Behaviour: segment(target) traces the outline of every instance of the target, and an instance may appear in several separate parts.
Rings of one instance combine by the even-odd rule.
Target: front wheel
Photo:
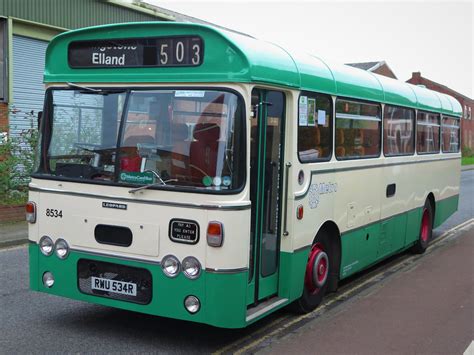
[[[315,309],[322,301],[324,296],[328,290],[331,259],[330,247],[328,234],[325,232],[321,232],[317,237],[310,251],[306,267],[304,282],[304,288],[302,296],[292,304],[292,308],[296,311],[302,313],[308,313]]]
[[[429,243],[432,238],[433,215],[431,203],[427,200],[425,203],[422,214],[419,238],[415,245],[413,247],[413,252],[420,254],[424,253],[427,248]]]

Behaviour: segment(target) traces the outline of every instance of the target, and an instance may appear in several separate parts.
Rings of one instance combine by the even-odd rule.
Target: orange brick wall
[[[4,222],[8,222],[21,221],[25,219],[25,207],[24,205],[12,206],[1,206],[0,204],[0,223]]]
[[[8,104],[4,103],[0,103],[0,130],[3,130],[7,125],[8,127]]]

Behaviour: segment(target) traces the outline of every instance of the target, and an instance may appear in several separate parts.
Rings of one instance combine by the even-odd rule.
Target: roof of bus
[[[164,82],[168,83],[189,82],[257,82],[271,84],[353,98],[387,103],[459,116],[463,113],[461,106],[457,100],[450,96],[345,65],[330,64],[317,57],[306,54],[290,52],[275,44],[259,40],[252,37],[215,28],[207,25],[171,22],[141,22],[98,26],[67,32],[59,35],[52,40],[47,50],[44,78],[45,82],[129,82]],[[205,52],[203,63],[197,67],[102,68],[74,69],[69,67],[67,57],[69,42],[86,40],[174,36],[178,35],[198,35],[203,39]]]

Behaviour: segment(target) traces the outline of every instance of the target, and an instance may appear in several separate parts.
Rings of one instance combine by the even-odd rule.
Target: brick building
[[[395,74],[385,61],[378,61],[374,62],[370,62],[352,63],[346,63],[346,66],[347,65],[368,71],[381,75],[395,79],[398,79]]]
[[[474,100],[453,90],[446,86],[423,77],[422,77],[420,72],[413,72],[411,78],[407,80],[407,82],[415,85],[422,85],[429,89],[452,96],[459,101],[463,109],[463,115],[461,121],[461,129],[462,135],[461,140],[463,149],[466,147],[474,151],[474,120],[472,116],[474,109]]]

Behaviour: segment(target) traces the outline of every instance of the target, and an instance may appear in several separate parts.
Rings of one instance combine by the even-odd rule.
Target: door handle
[[[386,197],[388,198],[394,196],[396,192],[396,184],[395,183],[387,185],[386,190]]]
[[[287,229],[287,219],[288,199],[288,187],[290,174],[289,176],[289,170],[292,165],[290,161],[285,164],[285,176],[286,180],[285,180],[284,201],[283,222],[283,236],[288,236],[289,234],[288,230]]]

